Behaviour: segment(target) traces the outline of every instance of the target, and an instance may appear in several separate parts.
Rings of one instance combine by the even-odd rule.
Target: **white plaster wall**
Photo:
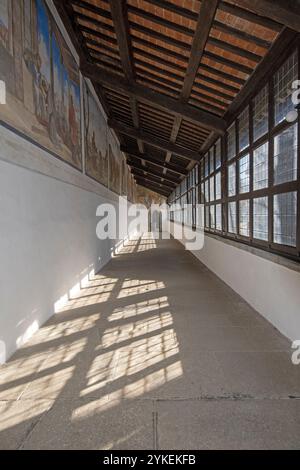
[[[96,209],[100,203],[111,203],[118,207],[118,196],[68,165],[20,138],[0,126],[0,314],[0,363],[5,362],[17,348],[29,339],[32,335],[55,311],[55,304],[67,298],[71,289],[75,287],[92,271],[98,272],[101,267],[110,260],[116,248],[121,244],[123,240],[110,240],[100,241],[96,235],[96,227],[99,220],[96,216]]]
[[[80,172],[0,125],[0,363],[5,362],[15,350],[27,341],[34,333],[55,311],[58,304],[62,305],[67,298],[71,290],[76,289],[89,273],[99,271],[111,258],[114,253],[122,244],[123,240],[110,240],[100,241],[96,236],[97,217],[96,210],[100,203],[112,203],[118,209],[118,196]],[[49,7],[74,57],[78,61],[78,57],[57,13],[52,0],[46,0]],[[99,112],[106,116],[89,81],[87,82],[99,106]],[[84,157],[84,144],[82,149]]]
[[[256,310],[276,327],[280,332],[292,340],[300,340],[300,273],[295,264],[294,270],[281,264],[270,260],[224,242],[220,239],[205,236],[204,249],[192,252],[198,259],[250,304]],[[171,224],[171,233],[174,233],[174,224]]]

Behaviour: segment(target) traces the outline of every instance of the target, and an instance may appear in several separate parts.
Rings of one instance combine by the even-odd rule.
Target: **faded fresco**
[[[109,133],[108,135],[109,167],[109,189],[118,194],[120,194],[121,190],[121,167],[123,158],[118,144],[115,139],[114,136]]]
[[[152,204],[161,205],[166,203],[166,197],[162,196],[157,193],[147,189],[137,184],[136,189],[136,203],[145,205],[148,208],[150,208]]]
[[[107,132],[108,134],[107,124],[99,107],[95,99],[85,83],[84,90],[84,100],[85,134],[85,148],[86,170],[87,175],[95,179],[102,184],[108,187],[108,159]]]
[[[0,0],[0,79],[6,82],[7,96],[7,104],[0,107],[0,120],[77,168],[82,169],[80,109],[80,79],[78,67],[43,0]]]

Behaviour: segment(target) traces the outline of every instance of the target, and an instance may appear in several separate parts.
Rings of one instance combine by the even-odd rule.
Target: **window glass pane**
[[[210,208],[210,225],[211,229],[215,229],[215,205],[211,205]]]
[[[197,227],[204,228],[204,208],[202,205],[201,207],[197,207],[196,214],[196,223]]]
[[[229,160],[236,156],[236,132],[235,123],[233,123],[230,127],[227,132],[227,159]]]
[[[205,187],[203,182],[201,185],[201,195],[200,199],[202,205],[203,204],[205,203]]]
[[[231,197],[236,195],[236,163],[234,163],[228,166],[228,196]]]
[[[214,172],[215,168],[214,161],[214,146],[210,151],[209,153],[210,157],[210,174]]]
[[[268,187],[268,143],[265,143],[260,147],[255,150],[253,154],[253,190],[257,190],[262,189]]]
[[[212,203],[215,199],[215,180],[213,175],[210,179],[210,200]]]
[[[202,159],[200,163],[200,176],[201,182],[204,177],[204,159]]]
[[[274,142],[274,184],[279,184],[298,179],[297,178],[297,148],[298,144],[297,139],[297,123],[284,131],[275,137]]]
[[[231,233],[235,233],[237,232],[236,213],[236,202],[229,202],[228,207],[228,232]]]
[[[264,240],[268,240],[268,197],[262,197],[254,199],[253,204],[253,237],[257,239]]]
[[[249,204],[250,206],[249,200],[243,200],[239,202],[239,231],[240,235],[244,236],[249,237],[249,224],[250,220],[249,213],[250,215],[249,208]]]
[[[221,171],[220,171],[216,173],[215,177],[216,195],[216,200],[221,199],[222,196],[221,191]]]
[[[222,206],[223,205],[220,204],[216,205],[216,230],[222,231]]]
[[[289,193],[279,194],[274,196],[274,242],[277,243],[290,246],[296,246],[297,215],[297,192],[291,192]]]
[[[239,159],[239,191],[240,193],[244,193],[249,192],[250,188],[250,163],[249,154]]]
[[[240,114],[238,118],[239,134],[239,151],[241,151],[247,147],[248,147],[249,143],[249,107],[245,107],[247,108]]]
[[[221,139],[219,139],[216,144],[216,169],[219,169],[221,166]]]
[[[297,80],[298,76],[298,68],[297,51],[289,57],[289,58],[280,68],[274,76],[274,93],[275,115],[275,125],[283,121],[286,117],[289,112],[294,110],[294,106],[291,97],[293,91],[292,85],[293,81]]]
[[[209,202],[209,182],[208,178],[205,182],[205,201],[206,203]]]
[[[210,208],[209,206],[205,206],[205,227],[208,228],[210,227]]]
[[[205,157],[205,164],[204,175],[205,177],[208,176],[209,172],[209,158],[208,153]]]
[[[266,85],[257,96],[253,99],[253,133],[254,141],[264,135],[268,130],[268,86]]]

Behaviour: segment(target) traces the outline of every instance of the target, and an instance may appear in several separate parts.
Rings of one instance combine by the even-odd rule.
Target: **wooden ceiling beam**
[[[263,57],[262,56],[249,51],[243,48],[234,45],[222,40],[213,37],[209,37],[207,41],[207,45],[208,44],[231,53],[235,55],[257,63],[260,62]]]
[[[71,0],[71,4],[75,6],[79,7],[97,15],[101,16],[107,19],[112,19],[111,15],[109,11],[101,8],[101,7],[94,5],[89,2],[85,0]]]
[[[187,120],[201,125],[209,130],[213,130],[221,134],[225,133],[226,127],[226,122],[221,118],[213,114],[194,107],[188,104],[179,102],[179,101],[173,98],[154,91],[137,84],[131,85],[121,77],[115,74],[109,73],[93,65],[87,65],[82,67],[82,74],[107,87],[121,91],[131,96],[135,96],[140,101],[147,103],[151,106],[155,106],[167,112],[175,115],[179,115]]]
[[[188,100],[199,68],[212,25],[219,1],[220,0],[202,0],[201,5],[191,50],[190,57],[184,82],[181,94],[181,99]]]
[[[130,83],[134,83],[135,79],[135,74],[133,57],[132,52],[132,46],[130,36],[128,18],[128,8],[127,3],[123,0],[109,0],[110,7],[118,44],[121,61],[126,78]],[[137,100],[135,96],[130,96],[130,104],[133,122],[136,129],[139,129],[140,125],[138,106]],[[138,140],[138,145],[141,152],[144,150],[142,141]]]
[[[186,176],[188,175],[188,171],[180,166],[173,163],[170,163],[166,162],[156,159],[148,154],[141,154],[137,152],[136,151],[136,150],[130,147],[126,146],[122,145],[124,146],[121,146],[121,151],[126,154],[140,160],[144,160],[145,162],[167,170],[175,173],[181,176]]]
[[[154,176],[158,178],[161,178],[170,183],[177,185],[180,183],[181,179],[177,177],[167,176],[163,174],[163,173],[148,167],[138,163],[137,162],[132,160],[132,158],[127,158],[127,163],[134,169],[142,171]]]
[[[144,178],[135,177],[135,180],[137,184],[144,187],[149,190],[157,193],[167,198],[171,193],[172,191],[163,188],[163,185],[156,185],[153,183],[151,183]]]
[[[253,72],[253,68],[244,65],[239,62],[233,61],[222,56],[216,54],[209,51],[205,51],[204,56],[216,62],[243,73],[250,76]],[[202,63],[201,66],[202,68]]]
[[[205,71],[213,75],[218,76],[223,79],[237,84],[242,86],[244,85],[246,80],[227,73],[217,68],[214,68],[206,64],[202,63],[200,65],[200,72],[197,76],[201,79],[201,71]]]
[[[163,34],[153,29],[144,26],[138,23],[136,23],[132,21],[129,22],[129,23],[132,30],[134,30],[146,35],[152,38],[158,39],[164,43],[174,46],[188,53],[190,52],[190,45],[186,42],[179,40],[165,34]]]
[[[268,49],[271,47],[272,43],[262,38],[253,35],[239,29],[233,27],[225,23],[215,20],[213,24],[213,28],[226,34],[228,34],[232,36],[242,40],[246,42],[252,43],[258,46],[263,48]]]
[[[220,10],[242,19],[248,21],[257,25],[259,25],[277,32],[280,32],[282,29],[282,23],[274,21],[269,17],[260,16],[235,4],[231,4],[225,1],[221,1],[219,5]]]
[[[194,34],[192,29],[185,27],[178,23],[173,22],[166,19],[159,15],[154,14],[142,9],[129,5],[128,10],[129,13],[139,17],[163,27],[172,30],[192,38]]]
[[[280,23],[291,29],[295,31],[300,32],[300,7],[299,0],[236,0],[235,2],[239,7],[247,9],[260,16],[263,16],[270,19],[275,22]]]
[[[151,4],[176,14],[177,15],[182,16],[188,19],[196,22],[197,20],[197,13],[195,13],[191,10],[180,6],[175,5],[175,4],[168,1],[162,0],[144,0]]]
[[[124,125],[120,122],[110,119],[107,124],[113,129],[125,135],[134,139],[139,139],[143,140],[143,142],[167,152],[168,151],[174,154],[182,157],[188,160],[192,160],[199,161],[201,156],[196,152],[190,150],[190,149],[171,143],[149,134],[143,132],[139,132],[134,128]]]
[[[162,175],[158,177],[153,176],[148,172],[145,170],[137,170],[133,168],[132,170],[131,168],[131,172],[134,176],[143,178],[152,183],[157,184],[162,184],[164,188],[168,189],[172,190],[171,191],[175,189],[178,183],[170,183],[165,180],[161,181],[162,180],[164,175]],[[147,174],[143,173],[146,172]]]

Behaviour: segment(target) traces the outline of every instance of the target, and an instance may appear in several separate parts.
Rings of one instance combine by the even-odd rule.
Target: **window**
[[[253,236],[255,239],[268,241],[268,197],[262,197],[254,199],[253,204]]]
[[[240,194],[249,192],[250,188],[250,163],[249,154],[239,159],[239,190]]]
[[[213,175],[210,179],[210,202],[213,202],[215,199],[215,180]]]
[[[215,169],[214,160],[214,148],[212,148],[209,153],[210,155],[210,174],[212,174],[213,173]]]
[[[210,148],[200,162],[200,171],[194,168],[188,178],[188,197],[196,207],[198,197],[203,205],[203,215],[198,223],[195,208],[192,212],[193,224],[200,223],[204,226],[206,231],[218,232],[220,236],[230,236],[245,243],[270,251],[283,253],[300,261],[300,247],[299,206],[299,148],[298,144],[300,119],[292,122],[284,121],[288,112],[293,108],[291,100],[292,82],[297,79],[299,44],[298,51],[290,56],[277,71],[272,70],[260,90],[247,102],[226,132],[225,136],[219,138]],[[178,194],[174,192],[174,199],[179,202],[186,193],[182,184]],[[269,116],[271,103],[274,108]],[[182,210],[177,217],[184,217]],[[188,214],[187,222],[191,219]]]
[[[296,246],[297,215],[297,191],[288,193],[278,194],[274,196],[274,242],[280,244],[291,246]]]
[[[201,182],[204,177],[204,159],[202,159],[200,163],[200,176]]]
[[[249,106],[239,115],[238,119],[239,133],[239,151],[243,150],[249,146]]]
[[[215,229],[215,205],[211,205],[210,208],[210,225],[211,229]]]
[[[221,166],[221,139],[219,139],[216,145],[216,170],[220,168]]]
[[[249,200],[241,200],[239,203],[239,231],[240,235],[247,237],[249,237],[250,231],[250,225],[249,227],[250,219],[250,204]]]
[[[201,189],[200,202],[201,204],[205,204],[205,187],[203,182],[201,185]]]
[[[208,178],[205,182],[205,203],[209,202],[209,181]]]
[[[222,198],[221,183],[221,173],[220,171],[216,173],[215,178],[215,186],[216,196],[216,200],[218,200]]]
[[[217,204],[216,207],[216,230],[221,231],[222,231],[222,206],[221,204]]]
[[[236,163],[234,163],[228,166],[228,196],[231,197],[236,195]]]
[[[199,183],[199,165],[195,167],[194,170],[194,177],[195,185],[198,185]]]
[[[268,129],[268,103],[269,105],[268,95],[269,89],[267,85],[266,85],[257,96],[253,99],[253,137],[255,141],[267,133]]]
[[[297,123],[284,131],[275,137],[274,142],[274,184],[281,184],[287,182],[292,181],[297,179],[297,151],[298,147],[297,138]]]
[[[181,183],[181,194],[184,194],[187,190],[187,178],[185,178]]]
[[[268,143],[266,143],[254,150],[253,157],[253,191],[258,190],[268,187],[268,147]]]
[[[204,175],[205,177],[209,175],[209,158],[208,153],[205,157],[205,164]]]
[[[235,200],[234,202],[229,202],[228,207],[228,232],[231,233],[236,233],[237,223],[236,204]]]
[[[286,115],[295,108],[291,99],[291,96],[293,92],[292,85],[293,81],[297,80],[298,76],[298,68],[297,51],[289,57],[289,58],[280,68],[274,77],[274,94],[275,116],[275,126],[286,119]]]
[[[227,132],[227,159],[229,160],[236,156],[236,132],[235,121],[229,128]]]
[[[205,226],[206,228],[210,228],[210,208],[209,206],[205,206]]]

